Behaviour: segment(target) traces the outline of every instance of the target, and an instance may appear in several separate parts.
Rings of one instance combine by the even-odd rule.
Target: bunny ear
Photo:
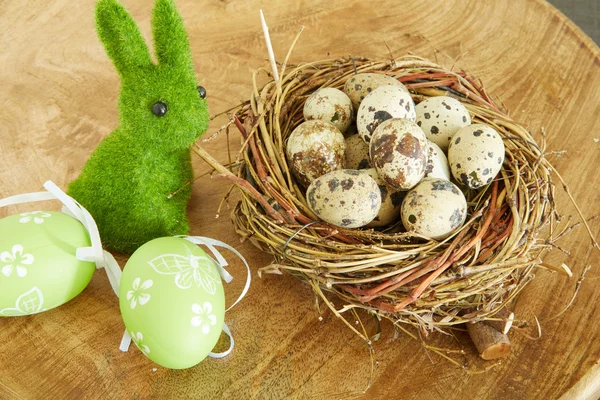
[[[96,5],[96,25],[99,36],[109,56],[113,61],[119,74],[123,77],[135,69],[152,64],[148,48],[136,24],[128,12],[115,0],[99,0]]]
[[[182,19],[175,6],[173,0],[156,0],[152,17],[152,24],[154,44],[157,59],[160,64],[167,64],[176,67],[180,67],[193,72],[193,64],[188,37]]]

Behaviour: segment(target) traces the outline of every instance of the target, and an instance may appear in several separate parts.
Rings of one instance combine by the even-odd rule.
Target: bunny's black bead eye
[[[166,104],[162,102],[159,101],[153,105],[152,110],[153,114],[159,117],[161,117],[165,115],[167,113],[168,109]]]
[[[206,98],[206,89],[202,86],[198,86],[197,88],[200,96],[202,99]]]

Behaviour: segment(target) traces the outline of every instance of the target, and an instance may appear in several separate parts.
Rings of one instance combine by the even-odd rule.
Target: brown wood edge
[[[559,18],[569,29],[585,46],[590,52],[595,59],[600,59],[600,47],[577,25],[569,18],[563,13],[551,4],[546,0],[534,0],[534,1],[547,9],[552,14]]]
[[[600,361],[597,361],[595,365],[591,368],[588,371],[584,376],[577,381],[577,383],[570,388],[560,397],[560,400],[595,400],[600,398]]]
[[[600,360],[597,360],[595,365],[561,396],[560,400],[600,399]],[[600,47],[568,17],[546,0],[533,0],[544,7],[552,14],[558,17],[573,34],[582,43],[595,59],[600,60]]]

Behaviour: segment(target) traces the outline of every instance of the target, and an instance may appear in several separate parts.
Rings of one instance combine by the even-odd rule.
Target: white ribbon
[[[233,278],[225,269],[224,267],[228,266],[228,263],[215,247],[222,247],[233,252],[236,256],[242,260],[247,270],[247,277],[245,285],[241,293],[234,303],[227,308],[226,312],[230,310],[244,298],[248,291],[251,283],[251,275],[249,266],[244,257],[233,247],[223,242],[211,238],[198,236],[188,236],[183,238],[195,244],[201,244],[207,246],[218,261],[217,264],[219,268],[219,271],[222,277],[228,284]]]
[[[228,264],[228,263],[215,247],[222,247],[231,251],[242,260],[247,270],[247,277],[245,285],[241,293],[234,303],[227,308],[226,312],[232,308],[242,300],[248,292],[251,282],[251,275],[249,266],[245,259],[237,250],[223,242],[210,238],[198,236],[189,236],[183,238],[195,244],[202,244],[208,247],[209,249],[218,261],[217,265],[222,278],[228,283],[234,278],[224,269]],[[230,339],[230,346],[226,351],[218,353],[210,352],[208,356],[214,358],[222,358],[230,354],[234,346],[234,339],[227,325],[224,323],[222,328],[224,333],[228,335]]]
[[[12,196],[4,199],[0,200],[0,207],[25,203],[58,199],[63,205],[62,212],[78,220],[88,232],[90,238],[91,246],[76,249],[76,258],[82,261],[94,262],[97,269],[104,268],[106,272],[113,290],[118,298],[119,294],[119,284],[122,272],[117,262],[111,254],[103,250],[98,229],[94,220],[88,211],[75,200],[62,191],[57,185],[50,181],[46,181],[43,186],[48,192],[37,192]]]
[[[78,220],[89,233],[91,246],[76,249],[76,258],[82,261],[94,262],[97,269],[104,268],[106,272],[113,291],[119,297],[119,288],[122,272],[114,257],[108,252],[103,250],[97,225],[89,212],[75,200],[65,193],[50,180],[43,185],[47,192],[39,192],[17,195],[0,200],[0,207],[25,203],[58,199],[63,205],[62,212]],[[247,270],[247,277],[245,285],[239,297],[226,309],[226,313],[240,302],[248,292],[251,282],[251,275],[249,266],[245,259],[237,250],[223,242],[208,237],[194,236],[181,237],[197,245],[204,245],[209,249],[216,260],[213,259],[218,268],[220,276],[226,283],[230,283],[233,278],[225,268],[229,264],[215,247],[222,247],[231,251],[242,260]],[[230,354],[234,347],[234,340],[231,332],[227,325],[223,324],[222,331],[230,337],[230,346],[226,351],[217,353],[211,351],[208,355],[213,358],[222,358]],[[119,348],[124,352],[128,351],[132,340],[129,334],[125,329]]]

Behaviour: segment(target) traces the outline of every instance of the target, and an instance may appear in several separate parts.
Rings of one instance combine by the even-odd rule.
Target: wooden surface
[[[328,312],[320,322],[310,289],[288,276],[256,277],[256,270],[271,261],[248,243],[240,244],[225,211],[215,220],[218,204],[229,185],[208,175],[195,183],[189,212],[194,234],[211,236],[235,245],[252,264],[254,281],[246,299],[225,316],[237,340],[234,353],[222,360],[208,359],[192,369],[174,372],[154,365],[135,348],[124,354],[117,349],[123,330],[118,303],[102,270],[96,273],[87,289],[70,303],[41,315],[0,319],[0,398],[273,398],[340,399],[344,398],[463,399],[596,399],[600,394],[600,329],[599,252],[592,250],[584,229],[578,228],[560,244],[570,250],[570,255],[557,252],[547,259],[556,264],[567,263],[576,274],[572,280],[543,270],[521,296],[516,311],[518,317],[532,322],[537,315],[544,335],[537,341],[526,337],[538,335],[533,327],[511,334],[514,353],[484,374],[471,374],[422,348],[419,343],[402,334],[394,341],[392,328],[384,323],[382,339],[374,344],[377,363],[371,388],[363,395],[370,375],[369,353],[365,345]],[[268,66],[257,10],[263,8],[270,27],[276,56],[281,62],[301,24],[306,28],[293,54],[292,62],[356,55],[389,58],[386,43],[394,57],[411,52],[466,71],[482,79],[489,92],[539,137],[542,126],[547,131],[550,149],[565,151],[550,157],[563,174],[586,216],[598,215],[598,188],[600,184],[600,119],[600,49],[577,28],[544,1],[391,1],[374,3],[355,0],[315,1],[177,0],[189,32],[199,80],[206,87],[212,113],[222,111],[249,97],[251,70]],[[0,104],[0,197],[39,190],[47,178],[64,187],[75,178],[93,148],[117,125],[116,100],[119,88],[118,76],[97,39],[93,24],[93,1],[42,0],[18,1],[4,0],[0,2]],[[151,1],[123,0],[149,39]],[[496,365],[479,361],[465,335],[457,337],[466,354],[463,360],[470,370]],[[243,267],[236,261],[230,268],[237,279],[225,289],[229,299],[236,298],[243,284]],[[586,265],[593,265],[569,311],[550,321],[568,302]],[[226,162],[224,135],[204,145],[212,154]],[[559,187],[559,203],[565,215],[575,214]],[[457,348],[454,340],[438,336],[430,344]],[[0,210],[2,216],[39,207],[30,205]],[[195,171],[201,175],[209,168],[195,156]],[[599,237],[600,219],[590,221],[593,232]],[[44,209],[59,209],[56,203],[45,203]]]

